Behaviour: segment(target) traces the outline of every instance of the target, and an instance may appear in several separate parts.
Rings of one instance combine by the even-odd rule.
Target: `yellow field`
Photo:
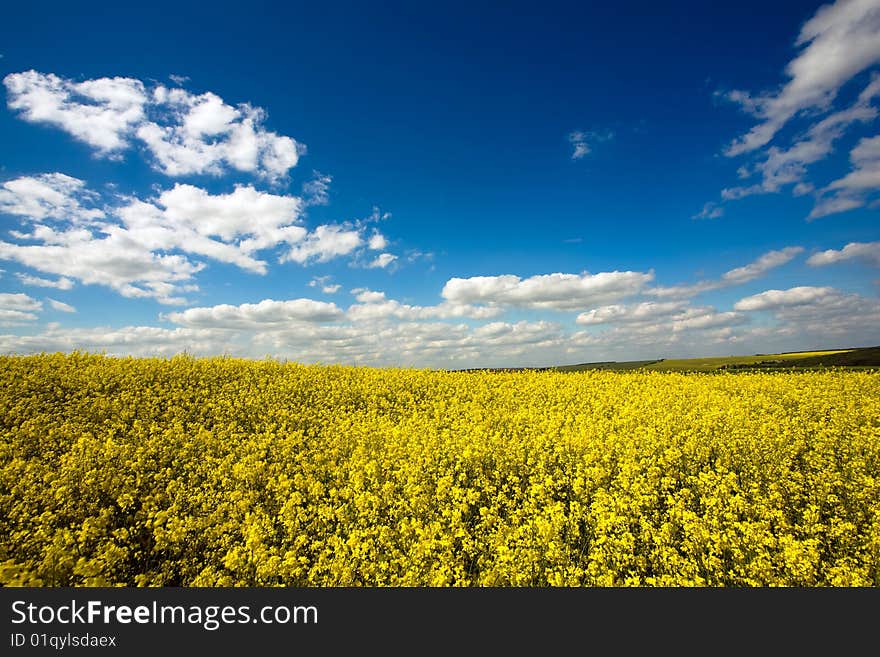
[[[478,585],[485,586],[718,585],[880,586],[880,373],[843,371],[716,374],[581,372],[458,373],[292,365],[227,359],[121,359],[76,355],[0,358],[0,583],[34,585]]]

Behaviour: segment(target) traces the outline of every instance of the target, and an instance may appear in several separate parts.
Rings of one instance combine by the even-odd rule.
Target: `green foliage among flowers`
[[[121,359],[78,353],[0,358],[0,584],[31,586],[358,586],[694,586],[880,586],[880,373],[839,371],[690,374],[635,371],[467,373],[300,365],[226,358]]]

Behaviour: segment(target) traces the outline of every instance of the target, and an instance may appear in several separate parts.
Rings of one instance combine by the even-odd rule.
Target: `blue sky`
[[[15,353],[80,349],[118,354],[221,353],[302,361],[437,367],[546,365],[597,360],[733,354],[880,344],[880,136],[880,0],[840,0],[835,3],[680,3],[673,8],[632,1],[593,7],[586,3],[495,4],[491,3],[302,3],[199,6],[195,4],[10,6],[0,29],[0,76],[5,97],[0,117],[0,352]]]

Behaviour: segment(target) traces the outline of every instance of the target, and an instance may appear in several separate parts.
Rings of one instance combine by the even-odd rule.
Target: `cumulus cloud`
[[[0,325],[7,326],[37,320],[36,313],[42,310],[42,302],[22,293],[0,293]]]
[[[848,243],[840,250],[831,249],[820,252],[814,254],[807,260],[807,264],[814,266],[823,266],[832,264],[843,261],[854,259],[862,260],[876,267],[880,267],[880,241],[863,243],[857,242]]]
[[[694,308],[678,317],[674,317],[671,325],[672,331],[699,330],[726,327],[744,323],[748,320],[743,314],[735,312],[718,312],[712,308]]]
[[[334,294],[341,289],[341,285],[331,283],[332,277],[330,276],[319,276],[321,277],[316,277],[309,281],[308,285],[311,287],[320,288],[323,293],[328,294]]]
[[[158,85],[149,88],[142,81],[130,78],[101,78],[79,82],[31,70],[6,76],[7,103],[23,120],[55,126],[94,148],[97,155],[117,157],[135,141],[146,150],[154,167],[168,176],[200,174],[218,175],[230,169],[251,173],[273,181],[283,178],[297,163],[305,148],[293,139],[268,130],[264,126],[266,111],[243,102],[234,107],[212,92],[196,94],[181,88]]]
[[[838,295],[838,291],[831,287],[798,286],[785,290],[771,289],[758,294],[743,298],[734,304],[734,310],[751,311],[770,310],[801,305],[813,305],[820,304]]]
[[[152,203],[130,197],[121,205],[100,214],[89,214],[66,197],[52,199],[52,204],[24,204],[20,213],[31,212],[27,219],[36,222],[51,217],[58,217],[58,228],[37,223],[30,233],[13,232],[19,243],[0,241],[0,258],[17,261],[35,270],[60,276],[59,288],[72,280],[109,286],[128,298],[153,298],[161,303],[180,304],[186,300],[179,293],[198,289],[189,280],[205,266],[174,250],[232,264],[253,272],[265,273],[266,263],[254,256],[258,251],[283,243],[292,244],[305,237],[307,230],[298,224],[302,201],[298,198],[258,192],[252,186],[239,186],[230,194],[211,195],[199,188],[179,184],[163,193]],[[68,188],[83,193],[80,182],[65,181]],[[91,221],[83,226],[83,215]],[[34,278],[32,282],[47,280]]]
[[[291,138],[267,130],[262,126],[267,115],[263,109],[244,103],[233,107],[214,93],[193,94],[183,89],[160,86],[152,90],[150,109],[154,120],[146,121],[138,126],[135,133],[153,157],[155,166],[166,175],[175,176],[198,174],[218,175],[230,168],[259,175],[272,180],[280,179],[297,164],[304,147]]]
[[[644,290],[644,294],[654,297],[660,298],[679,299],[694,297],[704,292],[718,289],[725,286],[719,281],[705,281],[701,281],[691,284],[685,284],[669,286],[658,286]]]
[[[99,155],[111,155],[127,148],[135,127],[144,121],[147,96],[143,83],[138,80],[117,77],[96,79],[77,82],[51,74],[45,74],[32,70],[10,74],[3,78],[7,91],[7,104],[10,109],[19,112],[20,117],[27,121],[49,125],[62,129],[76,139],[93,147]]]
[[[85,284],[103,285],[114,289],[122,296],[132,298],[153,298],[161,303],[180,304],[186,300],[178,294],[196,289],[188,282],[204,265],[191,262],[182,255],[155,254],[145,247],[130,232],[119,226],[105,226],[103,235],[97,236],[84,229],[73,229],[58,231],[48,227],[38,227],[28,238],[41,241],[39,244],[19,244],[0,241],[0,259],[16,261],[38,271],[81,281]]]
[[[483,306],[477,306],[446,301],[434,306],[423,306],[404,304],[392,299],[387,299],[384,292],[361,289],[352,290],[356,295],[357,304],[352,304],[347,311],[348,318],[356,322],[390,319],[413,321],[419,320],[461,318],[480,319],[488,319],[501,314],[502,309]]]
[[[0,293],[0,326],[14,326],[34,321],[38,318],[36,312],[42,311],[42,303],[24,294],[20,294]]]
[[[368,248],[372,250],[382,250],[387,247],[388,241],[382,234],[375,230],[370,237],[368,241]]]
[[[380,291],[375,291],[363,288],[356,288],[351,290],[351,292],[359,303],[376,303],[385,301],[386,297],[385,293]]]
[[[329,224],[320,226],[306,236],[303,240],[296,244],[282,257],[281,262],[292,261],[302,264],[313,262],[325,262],[333,258],[350,254],[363,244],[364,240],[360,230],[350,228],[343,225]]]
[[[310,361],[417,366],[432,365],[446,368],[502,365],[541,357],[550,350],[559,348],[565,343],[565,336],[559,324],[547,322],[496,322],[474,328],[462,323],[455,324],[444,322],[404,322],[397,323],[357,323],[347,326],[304,327],[285,331],[275,331],[258,334],[254,339],[276,352],[307,353]]]
[[[273,326],[283,326],[292,322],[330,322],[343,318],[343,313],[335,304],[301,298],[292,300],[280,301],[266,299],[254,304],[244,304],[236,306],[225,304],[208,307],[191,308],[181,312],[169,313],[164,318],[178,325],[194,328],[235,329],[263,329]]]
[[[603,304],[637,294],[654,278],[653,272],[614,271],[594,274],[573,274],[557,273],[534,276],[524,279],[514,275],[482,276],[467,278],[452,278],[445,285],[442,291],[443,298],[451,302],[464,304],[475,303],[526,308],[565,310],[576,310]]]
[[[746,316],[736,312],[718,312],[715,308],[707,306],[691,307],[684,300],[673,302],[645,302],[628,305],[617,304],[601,307],[579,315],[576,319],[576,323],[584,326],[611,325],[619,327],[608,334],[625,340],[627,335],[652,336],[668,335],[684,331],[702,331],[741,324],[747,321]]]
[[[638,322],[652,320],[658,317],[662,317],[681,313],[686,306],[686,302],[643,302],[638,304],[628,305],[615,304],[600,307],[578,315],[575,322],[582,325],[593,325],[624,322]]]
[[[734,345],[740,352],[762,350],[772,344],[784,349],[792,341],[840,339],[840,344],[856,344],[875,333],[880,316],[880,302],[836,291],[817,296],[813,303],[766,306],[778,320],[775,325],[748,326],[748,311],[719,311],[711,307],[690,307],[685,304],[644,306],[613,313],[612,328],[596,333],[593,326],[572,333],[556,322],[493,320],[471,326],[473,310],[500,314],[501,308],[456,309],[447,300],[436,306],[413,306],[389,299],[381,292],[358,288],[356,302],[345,311],[331,304],[301,299],[196,308],[169,314],[161,318],[179,325],[172,329],[144,326],[80,329],[50,325],[38,335],[0,335],[0,351],[20,353],[80,349],[105,351],[112,354],[168,355],[182,351],[195,354],[226,354],[255,357],[267,354],[304,362],[443,367],[541,366],[598,360],[729,354]],[[470,322],[454,322],[458,316]]]
[[[0,185],[0,212],[30,219],[35,221],[48,220],[63,220],[80,223],[85,223],[105,217],[104,213],[101,209],[85,207],[83,203],[89,204],[97,198],[94,193],[86,190],[84,181],[57,172],[43,174],[36,176],[26,176],[6,181]]]
[[[386,268],[398,259],[398,256],[388,253],[382,253],[367,264],[367,268]]]
[[[437,365],[446,366],[458,362],[471,367],[478,358],[495,359],[498,365],[506,360],[534,356],[564,343],[564,333],[558,324],[547,322],[495,322],[474,327],[461,323],[442,322],[433,320],[468,316],[446,302],[436,307],[409,306],[398,303],[392,308],[382,293],[360,290],[362,305],[382,306],[384,311],[375,315],[342,312],[336,305],[305,299],[283,301],[265,300],[256,304],[226,305],[190,309],[165,315],[161,318],[179,326],[172,329],[144,326],[131,326],[120,328],[66,329],[55,323],[36,335],[0,335],[0,351],[20,353],[80,349],[105,351],[110,354],[167,355],[184,351],[195,354],[224,353],[245,356],[261,356],[268,352],[302,362],[332,362],[370,364]]]
[[[82,350],[105,353],[118,356],[170,356],[184,352],[204,355],[226,353],[235,353],[241,346],[229,340],[228,332],[222,331],[180,328],[170,329],[149,326],[103,327],[86,328],[64,327],[53,323],[40,333],[25,335],[6,334],[0,336],[0,353],[31,353]]]
[[[760,119],[759,123],[729,145],[725,154],[733,156],[752,151],[765,146],[792,117],[807,110],[823,110],[828,108],[842,85],[880,60],[880,5],[874,0],[839,0],[833,4],[823,6],[803,26],[795,43],[801,52],[785,67],[789,81],[778,91],[756,96],[748,92],[736,91],[727,95],[728,99],[739,104],[744,110]]]
[[[266,262],[255,257],[256,252],[282,244],[295,244],[306,237],[307,230],[299,225],[303,201],[296,197],[271,194],[257,191],[251,186],[239,186],[230,194],[212,195],[202,189],[189,185],[176,184],[173,189],[161,193],[153,204],[135,199],[117,211],[125,226],[142,245],[151,250],[176,248],[224,262],[258,273],[266,273]]]
[[[840,344],[869,345],[876,339],[876,328],[880,323],[880,299],[866,297],[841,291],[832,287],[797,287],[786,290],[770,290],[741,300],[735,304],[734,309],[748,311],[769,311],[778,323],[770,329],[780,335],[797,336],[811,335],[822,340],[827,344],[830,340],[841,340]]]
[[[83,182],[60,174],[47,174],[31,178],[8,181],[0,190],[0,209],[24,218],[31,231],[10,231],[17,242],[0,241],[0,259],[14,260],[43,273],[61,276],[58,281],[27,275],[23,283],[68,289],[73,281],[110,286],[126,297],[149,297],[166,304],[184,304],[182,293],[199,289],[190,281],[206,264],[190,259],[195,256],[237,266],[252,273],[265,274],[268,269],[265,251],[286,246],[279,262],[291,260],[303,264],[325,261],[354,252],[366,243],[367,223],[320,225],[310,232],[302,223],[304,203],[299,197],[257,191],[252,185],[239,185],[229,194],[212,194],[194,185],[178,184],[148,200],[122,196],[115,206],[97,210],[80,203],[80,199],[94,200],[98,196],[84,188]],[[378,264],[388,265],[391,261],[381,256]]]

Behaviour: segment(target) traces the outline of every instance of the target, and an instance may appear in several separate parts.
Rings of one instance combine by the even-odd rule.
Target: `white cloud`
[[[819,344],[834,346],[872,346],[876,340],[876,328],[880,323],[880,300],[843,292],[831,287],[798,287],[787,290],[772,290],[740,300],[734,307],[740,310],[767,310],[774,316],[777,324],[768,330],[787,338],[809,336]],[[749,338],[747,333],[742,339]]]
[[[733,200],[756,194],[779,192],[784,185],[795,185],[793,193],[798,196],[810,192],[813,186],[803,180],[807,172],[807,165],[817,162],[827,157],[833,150],[834,144],[852,124],[870,122],[878,116],[878,110],[869,103],[880,94],[880,76],[875,75],[850,108],[832,114],[811,126],[804,136],[787,149],[781,149],[775,146],[768,148],[765,160],[755,166],[754,170],[762,175],[762,182],[746,186],[723,189],[721,193],[723,200]]]
[[[368,240],[368,248],[372,250],[381,250],[385,249],[388,243],[387,239],[382,234],[375,230]]]
[[[816,109],[823,110],[830,106],[841,86],[856,75],[880,61],[880,5],[874,0],[839,0],[834,4],[822,6],[803,27],[795,43],[802,51],[785,67],[789,81],[777,92],[756,97],[746,92],[737,91],[728,95],[729,99],[740,104],[744,110],[762,120],[746,134],[730,144],[726,151],[726,155],[733,156],[763,147],[794,116],[806,110]]]
[[[356,322],[391,319],[391,318],[410,321],[420,320],[460,318],[485,319],[495,317],[502,313],[501,309],[446,301],[434,306],[422,306],[403,304],[395,300],[387,299],[384,292],[363,289],[352,290],[356,295],[357,304],[352,304],[347,311],[348,318]]]
[[[641,339],[652,336],[656,339],[685,331],[703,331],[742,324],[747,321],[747,317],[737,312],[719,312],[710,306],[690,307],[684,300],[674,302],[646,302],[630,305],[615,305],[605,306],[579,315],[576,319],[577,324],[588,326],[611,325],[617,327],[607,332],[606,338],[612,336],[624,343],[632,336],[637,336]],[[595,334],[581,334],[579,340],[591,340],[595,338]]]
[[[86,223],[104,217],[104,212],[99,209],[84,207],[80,202],[91,202],[96,196],[85,189],[84,181],[59,173],[48,173],[35,176],[26,176],[6,181],[0,187],[0,213],[4,213],[28,218],[35,221],[50,219]]]
[[[831,195],[820,198],[808,218],[813,219],[861,207],[867,204],[870,194],[880,189],[880,135],[874,137],[861,139],[849,154],[853,169],[847,175],[832,182],[822,191]]]
[[[140,80],[128,78],[104,78],[75,82],[50,74],[27,71],[8,75],[4,79],[10,109],[17,110],[24,120],[52,125],[93,147],[99,156],[117,156],[136,139],[146,148],[156,169],[170,176],[201,174],[217,175],[229,169],[252,173],[273,181],[283,178],[297,163],[305,148],[291,138],[264,129],[266,111],[245,103],[232,107],[211,91],[197,95],[181,88],[170,88],[160,85],[148,89]]]
[[[42,287],[55,288],[61,290],[68,290],[73,288],[74,284],[70,279],[62,277],[56,280],[47,279],[17,272],[16,276],[24,285]]]
[[[828,188],[832,190],[842,189],[859,191],[880,188],[880,135],[875,137],[861,139],[851,152],[850,157],[854,170],[842,178],[831,183]]]
[[[746,322],[747,318],[742,314],[735,312],[717,312],[713,309],[709,308],[703,309],[694,309],[680,317],[674,318],[671,324],[672,331],[695,330],[701,330],[724,327],[740,324]]]
[[[571,158],[575,160],[582,158],[591,152],[590,146],[586,141],[586,135],[582,132],[571,132],[568,138],[574,149]]]
[[[49,210],[42,204],[24,206],[22,212],[33,212],[28,218],[34,221],[54,215],[69,219],[60,229],[37,224],[30,233],[13,232],[13,236],[23,243],[0,242],[0,258],[17,261],[41,272],[60,276],[59,287],[70,284],[71,280],[109,286],[124,296],[136,298],[154,298],[161,303],[176,304],[185,302],[179,293],[198,289],[188,281],[205,265],[192,262],[184,255],[172,253],[177,250],[230,263],[251,271],[266,272],[266,263],[254,257],[256,251],[284,243],[292,243],[306,236],[306,229],[292,224],[298,221],[301,204],[300,199],[257,192],[251,187],[237,187],[233,193],[212,196],[203,190],[189,185],[176,185],[173,189],[163,192],[154,203],[128,198],[125,204],[112,210],[114,216],[98,220],[97,215],[88,215],[89,225],[84,227],[75,213],[66,215],[56,208],[70,208],[72,203],[56,199]],[[78,191],[81,184],[64,182]],[[31,282],[46,281],[32,277]]]
[[[833,4],[821,7],[803,27],[796,44],[802,49],[786,68],[789,80],[779,91],[757,96],[742,91],[732,92],[726,96],[762,121],[745,135],[731,143],[725,153],[730,157],[766,148],[759,163],[737,169],[741,180],[759,173],[760,181],[723,189],[721,195],[724,202],[758,194],[775,193],[790,185],[794,196],[814,195],[817,201],[807,218],[810,220],[862,207],[870,202],[870,195],[880,189],[880,144],[874,145],[871,138],[864,139],[851,151],[852,171],[824,187],[806,179],[809,166],[825,159],[833,152],[837,141],[854,125],[874,122],[880,113],[873,103],[880,94],[880,73],[875,71],[857,99],[848,107],[830,113],[839,90],[847,83],[880,62],[880,2],[876,0],[839,0]],[[769,145],[782,127],[796,118],[810,120],[809,128],[796,135],[789,146]]]
[[[562,310],[574,310],[588,308],[638,294],[646,284],[653,280],[654,274],[628,271],[615,271],[593,274],[572,274],[556,273],[545,275],[538,275],[523,279],[515,275],[483,276],[450,279],[443,288],[442,296],[450,302],[463,304],[476,303],[527,308],[538,308]]]
[[[334,294],[341,289],[341,284],[334,284],[330,283],[332,276],[320,276],[312,279],[308,284],[311,287],[320,288],[323,293],[328,294]]]
[[[593,325],[624,322],[639,322],[681,313],[687,305],[685,302],[644,302],[632,305],[623,305],[617,304],[600,307],[578,315],[576,319],[577,323],[583,325]]]
[[[788,263],[803,251],[802,247],[795,246],[767,252],[754,261],[742,267],[735,268],[725,272],[719,280],[704,280],[691,284],[672,286],[659,286],[646,290],[645,294],[660,298],[686,298],[695,296],[704,292],[741,284],[760,278],[770,270]]]
[[[40,301],[22,293],[0,293],[0,306],[6,310],[29,311],[37,311],[41,309],[42,305]]]
[[[36,312],[42,311],[42,303],[39,301],[25,294],[19,293],[0,293],[0,325],[5,326],[13,325],[25,322],[37,320]]]
[[[176,324],[193,328],[232,329],[263,329],[273,326],[284,326],[294,322],[330,322],[343,318],[343,313],[335,304],[301,298],[292,300],[280,301],[266,299],[254,304],[244,304],[237,306],[225,304],[208,307],[191,308],[184,311],[166,314],[164,318]]]
[[[7,90],[7,103],[10,109],[18,111],[24,120],[51,125],[66,131],[75,138],[93,147],[101,155],[113,154],[127,147],[133,128],[144,120],[147,96],[142,82],[127,78],[102,78],[77,82],[61,78],[53,74],[44,74],[31,70],[26,72],[9,74],[3,79]]]
[[[591,143],[601,142],[609,140],[615,135],[610,131],[574,131],[568,134],[568,140],[574,149],[571,156],[572,160],[580,160],[592,151]]]
[[[599,334],[593,329],[568,333],[560,324],[546,321],[493,321],[476,325],[436,320],[470,317],[446,301],[436,306],[412,306],[392,300],[380,292],[357,289],[357,302],[345,312],[333,305],[306,299],[190,309],[162,317],[180,325],[173,329],[144,326],[85,329],[49,325],[42,333],[30,335],[0,335],[0,351],[22,353],[78,349],[124,355],[168,355],[182,351],[202,355],[222,353],[253,357],[268,354],[301,362],[313,362],[453,368],[539,366],[599,360],[719,355],[765,351],[772,347],[783,351],[810,345],[821,347],[868,343],[880,322],[880,301],[832,290],[813,296],[812,303],[799,298],[798,305],[763,304],[777,319],[774,325],[747,326],[748,313],[676,304],[677,310],[660,304],[613,315],[628,318]],[[498,314],[501,308],[476,308]]]
[[[365,265],[369,268],[386,268],[399,258],[398,256],[388,253],[382,253],[369,263],[370,264]]]
[[[77,313],[76,309],[72,306],[68,304],[51,298],[45,299],[54,310],[66,313]]]
[[[692,216],[693,219],[711,219],[720,218],[724,213],[724,208],[714,202],[706,202],[700,212]]]
[[[668,286],[658,286],[645,290],[643,294],[659,298],[680,299],[693,297],[704,292],[718,289],[725,286],[719,281],[700,281],[696,283]]]
[[[292,261],[302,264],[306,264],[310,262],[325,262],[333,258],[350,254],[363,244],[363,238],[360,230],[353,230],[343,225],[328,224],[319,226],[298,243],[294,245],[282,258],[281,262]]]
[[[182,255],[154,254],[123,228],[113,225],[104,227],[102,237],[84,229],[73,229],[59,232],[47,227],[38,227],[30,237],[40,240],[40,244],[18,244],[0,241],[0,259],[14,260],[38,271],[80,281],[85,284],[107,285],[123,296],[131,298],[153,298],[161,303],[179,304],[185,301],[179,294],[196,288],[187,282],[203,267],[188,260]]]
[[[349,326],[318,326],[258,333],[254,340],[278,353],[308,354],[303,359],[308,361],[337,362],[379,365],[385,364],[411,366],[465,367],[503,365],[528,359],[541,359],[548,349],[558,349],[564,342],[564,334],[558,325],[548,322],[493,323],[472,329],[465,324],[432,322],[372,323],[367,321]]]
[[[356,288],[351,290],[351,293],[355,295],[356,300],[361,303],[376,303],[385,301],[386,297],[384,292],[371,290],[362,288]]]
[[[145,145],[154,158],[158,169],[169,176],[200,174],[220,175],[228,168],[256,174],[275,181],[286,175],[290,168],[295,167],[304,148],[294,140],[262,128],[267,114],[263,109],[244,104],[230,106],[214,93],[193,94],[183,89],[160,86],[151,91],[151,107],[155,120],[143,122],[134,133]]]
[[[239,186],[230,194],[209,195],[205,190],[189,185],[176,184],[173,189],[163,192],[153,204],[134,199],[118,210],[118,214],[127,228],[140,243],[150,250],[166,250],[176,248],[224,262],[258,273],[266,273],[266,262],[255,257],[256,252],[282,244],[294,244],[305,238],[307,230],[299,225],[302,203],[297,197],[276,195],[257,191],[251,186]]]
[[[812,183],[803,182],[799,182],[793,187],[792,194],[797,197],[806,195],[814,191],[815,187]]]
[[[818,201],[808,217],[810,220],[859,208],[864,206],[864,202],[861,199],[844,196],[834,196]]]
[[[781,250],[770,251],[762,255],[755,261],[745,266],[733,269],[723,274],[722,281],[732,285],[739,284],[754,280],[762,276],[770,270],[788,263],[803,251],[803,247],[795,246],[785,248]]]
[[[831,287],[822,287],[801,286],[783,290],[771,289],[758,294],[743,298],[734,304],[734,310],[751,311],[770,310],[801,305],[811,305],[820,304],[836,296],[839,292]]]
[[[228,339],[228,332],[186,328],[166,329],[158,327],[142,326],[80,328],[68,327],[52,324],[42,333],[30,335],[0,335],[0,353],[31,353],[82,350],[93,352],[105,352],[110,355],[125,356],[169,356],[184,352],[203,355],[227,353],[233,353],[241,347]]]
[[[820,252],[813,255],[807,260],[807,264],[814,266],[824,266],[852,259],[856,259],[863,260],[874,266],[880,267],[880,241],[864,243],[856,242],[849,243],[840,250],[835,250],[831,249]]]
[[[304,204],[298,197],[259,192],[252,185],[238,185],[230,194],[209,194],[205,189],[181,183],[147,201],[127,196],[115,207],[95,212],[78,203],[77,197],[91,199],[96,195],[84,189],[81,181],[58,174],[47,174],[36,178],[11,180],[1,191],[0,202],[34,224],[30,232],[10,231],[17,242],[0,242],[0,259],[14,260],[42,272],[62,277],[57,283],[39,277],[22,278],[23,282],[67,289],[75,279],[87,284],[107,285],[127,297],[150,297],[167,304],[184,304],[183,292],[199,289],[189,280],[206,265],[188,259],[197,255],[263,275],[269,267],[261,253],[279,246],[289,247],[279,261],[293,260],[302,264],[321,262],[352,253],[365,243],[366,224],[317,226],[311,233],[301,224]],[[57,217],[58,228],[38,222]],[[381,256],[380,264],[390,264]]]
[[[313,170],[313,178],[302,185],[302,190],[306,205],[327,205],[329,202],[329,188],[332,181],[332,177]]]

